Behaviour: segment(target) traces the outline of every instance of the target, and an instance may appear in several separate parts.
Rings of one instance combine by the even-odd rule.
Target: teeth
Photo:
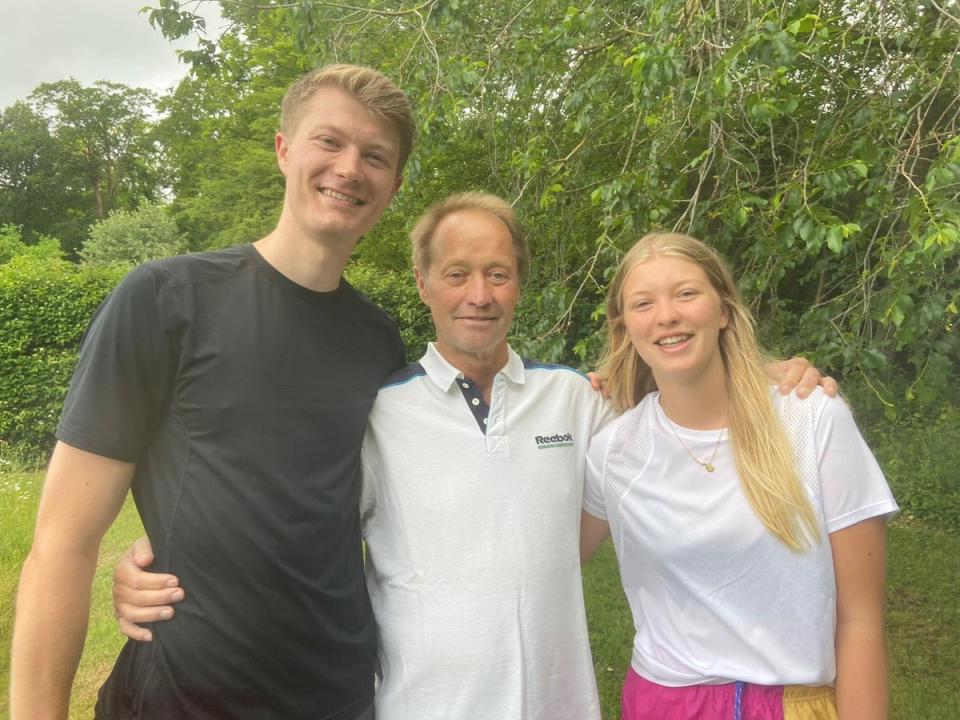
[[[677,336],[674,336],[662,339],[657,342],[658,345],[671,345],[678,344],[687,340],[691,336],[687,335],[681,335]]]
[[[355,205],[361,205],[362,201],[356,198],[351,197],[327,188],[322,188],[319,192],[329,197],[343,201],[349,202]]]

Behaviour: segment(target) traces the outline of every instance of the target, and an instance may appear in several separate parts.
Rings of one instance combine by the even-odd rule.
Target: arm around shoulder
[[[122,506],[133,476],[135,465],[91,453],[60,442],[56,446],[49,465],[39,507],[33,543],[21,573],[13,638],[10,699],[12,720],[58,718],[67,717],[71,686],[85,638],[91,586],[101,540]]]

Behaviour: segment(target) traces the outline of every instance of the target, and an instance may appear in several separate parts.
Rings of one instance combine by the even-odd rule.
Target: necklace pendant
[[[711,463],[708,462],[703,464],[704,469],[709,473],[713,473],[715,470],[715,466]]]

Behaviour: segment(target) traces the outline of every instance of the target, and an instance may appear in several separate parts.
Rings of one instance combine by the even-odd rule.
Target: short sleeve
[[[175,368],[175,353],[162,308],[163,283],[151,266],[142,266],[129,273],[96,311],[81,344],[79,359],[71,381],[57,433],[58,439],[72,446],[103,456],[129,462],[138,462],[158,423],[171,395]]]
[[[827,532],[831,533],[870,518],[895,514],[899,508],[876,460],[864,440],[846,403],[838,398],[827,398],[814,427],[816,438],[823,508]]]
[[[608,421],[603,430],[595,434],[591,440],[586,457],[583,509],[592,515],[604,520],[608,519],[603,491],[603,480],[605,459],[616,422]]]

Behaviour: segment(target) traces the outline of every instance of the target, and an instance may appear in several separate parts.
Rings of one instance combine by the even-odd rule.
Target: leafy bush
[[[842,388],[851,401],[858,423],[887,477],[904,517],[917,517],[932,521],[943,528],[960,529],[960,476],[955,469],[960,466],[960,403],[955,389],[945,388],[938,403],[921,407],[915,404],[894,413],[873,390],[854,381]],[[902,388],[894,387],[895,394],[906,394]]]
[[[135,211],[114,211],[105,219],[92,226],[89,237],[83,244],[80,254],[83,263],[91,265],[121,265],[131,267],[148,261],[181,253],[186,249],[186,243],[175,222],[162,205],[144,204]]]
[[[21,241],[20,231],[18,226],[5,224],[0,226],[0,264],[4,264],[20,252],[20,250],[24,247]]]
[[[398,323],[409,361],[417,361],[422,355],[428,342],[434,339],[435,334],[429,313],[421,301],[411,272],[405,273],[391,271],[358,262],[352,262],[348,267],[345,274],[349,282],[385,310]]]
[[[0,225],[0,265],[7,263],[14,257],[27,256],[40,260],[47,259],[62,259],[63,255],[60,242],[55,238],[39,235],[33,244],[27,244],[22,241],[21,229],[15,225]]]
[[[928,519],[944,527],[960,530],[960,477],[955,469],[960,465],[960,408],[953,405],[943,405],[932,418],[916,414],[895,423],[883,420],[869,428],[871,444],[887,476],[904,516]]]
[[[29,454],[46,453],[52,445],[54,432],[67,386],[75,363],[79,342],[94,311],[123,274],[118,270],[78,267],[64,260],[25,253],[15,256],[0,267],[0,442],[5,450]]]

